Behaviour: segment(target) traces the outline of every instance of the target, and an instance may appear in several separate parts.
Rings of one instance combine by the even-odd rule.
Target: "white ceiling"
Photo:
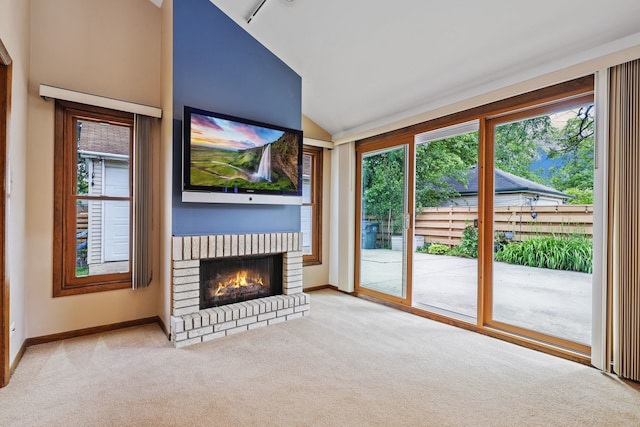
[[[640,43],[640,0],[482,0],[396,0],[392,1],[360,0],[268,0],[249,25],[245,22],[262,0],[210,0],[286,63],[302,77],[303,113],[338,139],[369,129],[512,84],[610,52],[618,46]]]

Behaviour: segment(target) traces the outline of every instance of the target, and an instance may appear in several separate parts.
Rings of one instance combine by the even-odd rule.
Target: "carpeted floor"
[[[311,316],[177,350],[173,348],[156,324],[30,347],[8,386],[0,390],[0,426],[161,426],[165,425],[260,426],[362,426],[366,425],[421,426],[640,426],[640,384],[628,383],[588,367],[328,290],[312,293]]]

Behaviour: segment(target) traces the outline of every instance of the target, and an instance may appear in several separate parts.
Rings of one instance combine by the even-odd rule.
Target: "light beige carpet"
[[[229,426],[353,426],[376,425],[401,426],[640,426],[640,386],[603,374],[595,369],[425,319],[333,291],[312,292],[311,316],[182,349],[175,350],[155,324],[31,347],[27,351],[8,387],[0,390],[0,426],[58,425],[63,426],[131,426],[194,425]]]

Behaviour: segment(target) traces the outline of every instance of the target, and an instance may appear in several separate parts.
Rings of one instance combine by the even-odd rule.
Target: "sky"
[[[557,129],[562,129],[566,124],[569,119],[577,117],[580,108],[585,108],[591,104],[586,104],[583,106],[572,109],[549,115],[551,121],[551,125]],[[593,114],[593,111],[590,113]]]
[[[227,150],[236,151],[259,147],[273,142],[279,139],[284,132],[282,131],[237,122],[193,113],[191,116],[191,145],[196,145]]]

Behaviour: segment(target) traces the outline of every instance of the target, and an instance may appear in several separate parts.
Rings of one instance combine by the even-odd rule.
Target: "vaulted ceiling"
[[[459,0],[267,0],[249,24],[247,19],[263,0],[210,0],[300,75],[303,83],[303,113],[332,134],[334,139],[345,138],[367,130],[529,79],[640,43],[640,0],[546,0],[526,1],[500,0],[467,1]]]

